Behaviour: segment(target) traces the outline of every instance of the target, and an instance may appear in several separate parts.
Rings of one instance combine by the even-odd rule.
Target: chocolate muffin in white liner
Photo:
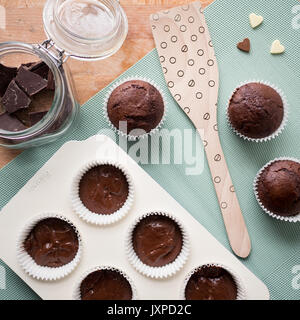
[[[228,124],[229,126],[236,135],[244,139],[245,140],[255,142],[265,142],[275,138],[282,132],[286,125],[288,120],[288,104],[287,99],[283,91],[276,86],[267,81],[259,80],[249,80],[241,83],[236,87],[230,96],[228,100],[226,115]],[[230,119],[229,112],[230,103],[234,95],[237,91],[239,89],[244,86],[248,84],[253,84],[251,83],[258,84],[262,84],[268,86],[276,91],[280,96],[283,103],[283,117],[282,121],[280,125],[273,133],[266,137],[260,138],[252,138],[245,135],[238,131],[232,124]]]
[[[135,141],[138,139],[142,139],[148,136],[152,136],[159,131],[165,121],[168,109],[166,100],[165,95],[163,91],[153,80],[143,77],[137,76],[127,77],[121,80],[119,80],[111,86],[104,99],[103,109],[103,113],[106,120],[112,129],[119,135],[126,138],[130,141]],[[109,99],[114,90],[121,86],[123,84],[130,81],[143,81],[151,85],[158,90],[162,98],[164,107],[162,118],[156,127],[149,131],[150,132],[145,132],[139,135],[130,135],[130,132],[126,134],[126,133],[118,129],[112,122],[109,117],[108,110],[108,105]]]
[[[168,213],[159,211],[152,211],[141,216],[133,223],[129,230],[126,241],[126,253],[129,261],[138,272],[148,277],[156,279],[161,279],[173,276],[181,269],[187,261],[190,250],[190,246],[187,233],[181,222],[174,216]],[[153,250],[150,248],[142,248],[139,253],[136,251],[138,246],[135,248],[136,243],[135,238],[141,240],[141,245],[143,246],[148,243],[151,246],[156,245],[158,241],[159,243],[158,249]],[[154,234],[152,239],[148,238],[149,234]],[[165,260],[166,264],[165,265],[163,259],[169,259],[170,261]],[[151,266],[147,260],[151,261]]]
[[[300,222],[300,210],[298,214],[290,216],[286,216],[280,215],[270,211],[270,210],[266,208],[260,199],[259,195],[258,186],[261,176],[265,170],[273,164],[279,161],[292,161],[300,164],[300,160],[296,159],[297,158],[285,157],[279,157],[269,162],[263,167],[260,169],[256,176],[254,180],[253,187],[255,196],[260,206],[269,216],[278,220],[289,222]],[[300,181],[300,176],[299,179]]]
[[[82,244],[81,237],[77,229],[70,220],[58,213],[46,213],[34,217],[21,231],[17,241],[17,260],[24,271],[32,277],[38,280],[47,281],[53,281],[58,280],[67,276],[76,268],[81,258],[82,252]],[[35,227],[49,222],[64,222],[65,225],[72,227],[78,241],[73,245],[78,251],[73,253],[74,257],[67,263],[63,265],[55,267],[44,266],[37,263],[34,258],[27,251],[25,247],[25,242],[28,238]],[[70,252],[70,239],[62,239],[61,232],[59,231],[58,239],[52,239],[55,243],[47,246],[44,244],[42,248],[39,248],[35,257],[41,259],[44,250],[44,255],[49,261],[49,257],[54,261],[53,255],[57,260],[57,251],[64,246],[64,254],[67,247]],[[52,231],[51,238],[55,237]],[[34,240],[38,242],[39,238]],[[66,231],[70,233],[70,229]],[[43,236],[45,236],[45,232],[43,232]],[[60,257],[58,257],[59,261]]]
[[[241,278],[238,274],[234,269],[233,267],[229,267],[229,266],[221,262],[213,261],[208,261],[210,262],[206,262],[202,263],[191,271],[188,274],[185,278],[185,279],[181,288],[180,297],[180,299],[185,300],[187,300],[186,293],[186,289],[190,279],[197,272],[202,268],[205,267],[212,267],[221,268],[232,277],[236,286],[236,299],[234,300],[247,300],[247,294],[245,286]],[[216,290],[221,289],[223,289],[224,285],[225,284],[220,284],[220,288],[216,288]],[[216,285],[217,283],[214,279],[210,285]],[[204,300],[213,300],[213,297],[208,297]],[[211,291],[207,293],[207,294],[211,295],[215,294]],[[209,286],[207,281],[205,281],[205,285]],[[203,291],[203,295],[207,295],[205,291],[205,294]]]
[[[119,269],[111,266],[97,266],[90,269],[83,274],[80,278],[78,282],[76,282],[75,291],[74,289],[73,298],[75,300],[82,300],[81,290],[81,286],[83,282],[87,277],[95,272],[100,271],[108,271],[117,272],[121,277],[123,281],[122,282],[117,289],[114,285],[114,291],[119,291],[106,294],[108,293],[104,293],[105,295],[109,295],[109,300],[113,300],[113,299],[112,295],[117,296],[115,300],[120,300],[120,295],[125,296],[129,294],[128,291],[130,286],[131,291],[131,299],[126,299],[129,300],[137,300],[138,298],[137,291],[135,286],[133,282],[126,273],[125,273]],[[126,291],[124,293],[120,292],[120,288],[124,289]],[[104,287],[99,284],[101,290]],[[97,300],[96,298],[92,299],[91,297],[91,300]],[[126,282],[127,280],[127,282],[129,286],[127,286]],[[124,283],[126,287],[124,288]]]
[[[80,168],[72,183],[71,194],[71,201],[73,209],[78,215],[80,218],[89,223],[101,226],[109,225],[117,222],[126,216],[132,206],[134,198],[134,188],[131,176],[123,165],[113,160],[107,159],[101,160],[93,160],[87,163]],[[104,171],[103,173],[95,172],[98,178],[91,177],[91,179],[86,181],[86,186],[93,186],[91,182],[93,178],[94,188],[92,191],[91,200],[93,201],[92,205],[99,203],[103,207],[112,202],[113,198],[116,198],[116,211],[110,212],[96,212],[88,208],[81,198],[80,191],[80,185],[87,173],[92,172],[92,170],[98,170],[100,168],[110,168],[115,169],[116,173],[112,172],[111,177],[111,185],[107,185],[106,179],[109,173]],[[114,173],[118,176],[113,177]]]

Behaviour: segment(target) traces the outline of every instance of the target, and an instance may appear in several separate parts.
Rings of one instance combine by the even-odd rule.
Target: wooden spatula
[[[251,250],[251,244],[247,229],[238,201],[222,149],[218,133],[217,120],[217,107],[219,80],[219,72],[214,50],[200,2],[198,1],[189,4],[161,12],[152,15],[150,19],[154,38],[167,84],[173,96],[194,124],[201,136],[205,147],[208,162],[231,247],[235,254],[243,258],[247,257]]]

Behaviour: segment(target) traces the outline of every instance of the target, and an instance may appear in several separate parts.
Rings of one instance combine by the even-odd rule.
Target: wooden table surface
[[[78,95],[79,101],[82,104],[143,57],[147,53],[155,47],[149,22],[149,17],[152,13],[186,3],[191,1],[181,0],[120,0],[121,4],[127,15],[129,23],[129,30],[127,38],[122,47],[116,54],[109,58],[101,61],[93,62],[85,62],[70,59],[68,63],[72,71]],[[42,15],[43,6],[46,0],[0,0],[0,5],[4,7],[6,12],[6,30],[0,30],[0,42],[17,40],[18,41],[33,43],[40,43],[46,38],[43,30]],[[17,156],[21,151],[4,149],[0,147],[0,168]],[[205,6],[214,0],[200,0]]]

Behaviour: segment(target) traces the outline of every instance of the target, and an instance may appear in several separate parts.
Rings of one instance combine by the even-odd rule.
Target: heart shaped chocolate
[[[254,28],[258,27],[263,21],[264,19],[263,17],[255,14],[256,13],[252,13],[249,15],[249,19],[251,27]]]
[[[250,47],[251,47],[249,38],[245,38],[243,41],[238,43],[237,46],[238,49],[245,52],[249,52],[250,51]]]
[[[275,40],[272,44],[271,49],[271,54],[280,54],[284,52],[285,51],[285,47],[281,44],[279,40]]]

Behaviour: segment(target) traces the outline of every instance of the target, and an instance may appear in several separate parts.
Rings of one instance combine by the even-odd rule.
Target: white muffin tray
[[[65,144],[34,176],[12,199],[0,212],[0,258],[34,290],[42,299],[72,299],[78,281],[87,270],[97,266],[111,266],[119,269],[129,276],[136,287],[138,299],[181,299],[181,290],[185,279],[189,272],[198,266],[207,263],[218,263],[225,264],[239,276],[245,287],[247,299],[255,299],[262,300],[269,299],[269,293],[267,287],[232,254],[226,249],[197,221],[148,175],[145,171],[108,137],[101,135],[90,137],[85,141],[71,141]],[[16,245],[17,239],[25,225],[36,216],[46,212],[52,212],[61,214],[71,220],[81,234],[83,245],[83,251],[81,259],[76,269],[67,277],[57,281],[49,282],[36,280],[26,274],[17,262]],[[184,224],[190,239],[190,252],[188,261],[181,270],[172,277],[161,280],[148,278],[137,272],[127,259],[125,248],[125,241],[129,228],[139,216],[156,211],[165,211],[176,217]],[[135,190],[134,203],[128,214],[120,221],[115,224],[101,227],[89,224],[81,220],[72,210],[70,196],[72,180],[84,163],[96,159],[112,159],[122,164],[132,176]]]

